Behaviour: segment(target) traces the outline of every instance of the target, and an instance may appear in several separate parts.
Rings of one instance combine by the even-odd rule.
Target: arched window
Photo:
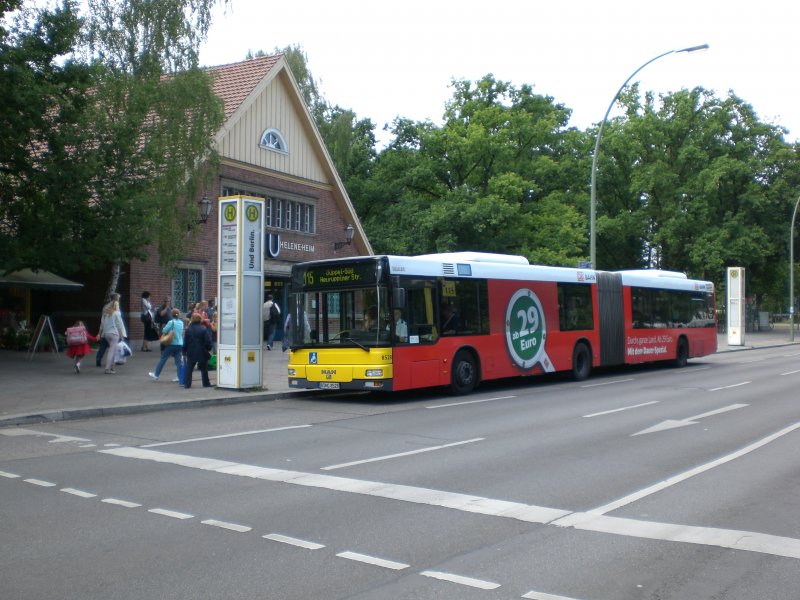
[[[261,148],[278,152],[288,154],[288,148],[285,140],[281,133],[276,129],[270,128],[265,130],[261,137],[259,144]]]

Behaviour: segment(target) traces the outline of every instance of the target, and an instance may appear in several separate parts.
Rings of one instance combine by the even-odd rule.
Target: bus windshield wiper
[[[367,352],[369,352],[369,348],[363,345],[359,342],[350,337],[342,337],[341,340],[351,342],[360,348]]]

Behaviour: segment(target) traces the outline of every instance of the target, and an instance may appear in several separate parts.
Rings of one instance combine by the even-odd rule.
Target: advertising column
[[[219,197],[219,265],[218,284],[219,302],[217,380],[218,387],[239,389],[263,387],[262,353],[263,237],[263,199],[244,196]]]
[[[745,341],[745,269],[741,267],[729,267],[727,270],[727,331],[728,345],[744,345]]]

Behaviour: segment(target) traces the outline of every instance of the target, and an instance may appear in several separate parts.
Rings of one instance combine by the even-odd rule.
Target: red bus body
[[[383,311],[390,314],[393,308],[409,317],[407,341],[394,336],[384,341],[346,343],[320,343],[320,334],[293,340],[289,371],[290,387],[344,389],[380,389],[397,391],[448,385],[458,392],[468,392],[481,381],[569,370],[580,380],[593,368],[668,360],[682,366],[688,358],[716,353],[717,345],[713,283],[688,279],[682,274],[657,271],[624,271],[615,273],[528,265],[524,258],[474,253],[457,253],[417,257],[370,257],[363,260],[382,261],[381,273],[366,287],[386,285],[382,298],[391,296]],[[483,308],[461,332],[450,335],[436,329],[440,302],[456,297],[461,286],[474,286],[477,292],[469,288],[470,299],[478,297]],[[300,264],[291,290],[297,305],[316,306],[326,304],[320,295],[313,300],[299,273],[310,279],[325,273],[341,274],[347,260]],[[425,335],[415,335],[413,321],[426,320]],[[342,290],[356,287],[357,283],[340,274]],[[378,331],[395,331],[387,315]],[[313,323],[321,323],[320,308],[311,315]],[[567,325],[570,316],[584,322]],[[462,301],[464,312],[475,309]],[[434,321],[424,315],[434,309]],[[580,306],[571,311],[567,304]],[[338,314],[344,319],[344,308]]]

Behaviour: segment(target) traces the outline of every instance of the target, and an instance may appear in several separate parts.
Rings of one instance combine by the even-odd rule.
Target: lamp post
[[[800,203],[800,197],[798,197],[793,212],[790,227],[789,249],[790,253],[789,293],[789,305],[790,327],[790,341],[794,342],[794,229],[795,219]]]
[[[645,67],[657,60],[665,56],[676,53],[689,53],[709,49],[709,44],[701,44],[703,45],[694,46],[676,50],[671,50],[658,55],[644,63],[633,72],[624,82],[617,91],[608,107],[597,133],[592,163],[591,174],[590,203],[590,257],[591,267],[597,269],[596,256],[596,181],[597,163],[600,143],[604,127],[608,118],[608,116],[616,101],[619,95],[633,77],[637,74]]]

